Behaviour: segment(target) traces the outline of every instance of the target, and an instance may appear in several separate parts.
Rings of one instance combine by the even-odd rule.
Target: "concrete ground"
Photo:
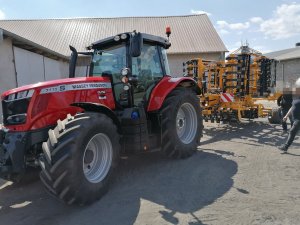
[[[153,224],[181,224],[185,225],[218,224],[222,225],[227,224],[264,224],[281,225],[300,224],[300,138],[297,138],[287,154],[282,154],[276,147],[284,142],[286,136],[282,136],[280,126],[270,125],[264,118],[256,121],[233,125],[205,123],[205,133],[197,154],[185,160],[172,160],[164,158],[158,153],[132,156],[121,160],[116,179],[111,186],[110,191],[99,201],[89,206],[84,207],[66,206],[47,194],[39,180],[20,185],[0,180],[0,224],[31,225],[75,225],[98,224],[108,225]]]

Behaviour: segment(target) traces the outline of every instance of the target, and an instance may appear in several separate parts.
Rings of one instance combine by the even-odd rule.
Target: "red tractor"
[[[90,45],[87,52],[77,52],[75,48],[71,47],[70,73],[69,78],[34,84],[7,91],[1,95],[3,111],[3,122],[4,126],[0,131],[0,177],[9,180],[16,180],[24,175],[26,170],[31,167],[41,167],[40,177],[47,190],[52,194],[68,204],[88,204],[100,198],[107,191],[109,183],[113,175],[113,170],[118,163],[120,154],[131,152],[136,153],[162,151],[166,156],[174,158],[185,158],[191,156],[197,149],[203,129],[201,111],[198,97],[200,90],[193,79],[184,77],[176,78],[171,78],[168,64],[166,51],[171,45],[167,39],[134,31],[120,34],[96,42]],[[91,58],[89,77],[74,78],[75,70],[78,53]]]

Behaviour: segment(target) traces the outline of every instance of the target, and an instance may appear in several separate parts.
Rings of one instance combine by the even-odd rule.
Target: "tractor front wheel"
[[[165,154],[169,157],[176,158],[185,158],[190,156],[196,151],[202,135],[203,126],[202,115],[199,98],[196,95],[192,90],[184,88],[176,88],[166,98],[161,110],[162,120],[162,149]]]
[[[82,205],[91,203],[102,197],[106,192],[113,173],[113,169],[117,164],[119,157],[120,146],[119,141],[119,136],[116,126],[110,118],[103,114],[97,113],[83,113],[73,117],[69,115],[64,121],[59,120],[56,128],[49,131],[49,137],[48,141],[43,143],[43,156],[40,160],[40,164],[42,169],[40,177],[48,192],[55,196],[67,204],[77,204]]]

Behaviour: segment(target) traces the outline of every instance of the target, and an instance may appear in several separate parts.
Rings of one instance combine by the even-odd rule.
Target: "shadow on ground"
[[[267,122],[257,121],[249,121],[251,122],[235,123],[229,124],[225,124],[213,127],[209,127],[209,129],[205,129],[204,134],[210,137],[208,139],[201,142],[201,145],[204,145],[221,141],[227,140],[232,142],[241,143],[245,143],[246,140],[248,145],[259,146],[264,145],[275,146],[279,146],[284,143],[287,138],[287,134],[283,135],[281,134],[282,128],[278,125],[272,125]],[[293,146],[300,146],[298,143],[293,143]]]
[[[125,225],[134,224],[139,218],[151,221],[159,219],[171,224],[178,224],[180,220],[176,217],[176,213],[188,214],[192,218],[191,225],[202,225],[201,218],[197,217],[194,213],[204,207],[211,204],[226,193],[229,189],[233,187],[233,177],[237,171],[237,165],[234,161],[226,159],[219,154],[204,152],[198,152],[193,156],[184,160],[171,160],[163,158],[159,153],[131,156],[126,159],[122,159],[117,170],[117,176],[111,187],[109,192],[99,201],[90,206],[82,207],[70,207],[60,203],[56,200],[46,194],[40,182],[36,181],[25,186],[12,185],[5,187],[0,190],[0,215],[1,219],[0,224],[28,224],[49,225],[70,224],[74,225],[79,224],[86,224]],[[148,202],[147,206],[141,205],[141,201]]]

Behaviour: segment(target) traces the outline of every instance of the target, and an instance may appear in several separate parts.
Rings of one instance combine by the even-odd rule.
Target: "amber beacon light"
[[[167,26],[166,29],[166,34],[169,39],[170,33],[171,35],[171,30],[170,26]]]

